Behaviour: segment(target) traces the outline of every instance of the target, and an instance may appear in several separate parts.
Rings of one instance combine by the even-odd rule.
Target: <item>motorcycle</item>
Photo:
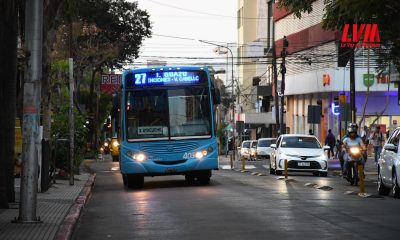
[[[348,156],[347,166],[346,171],[346,178],[348,182],[352,185],[357,186],[359,181],[358,166],[358,165],[362,164],[363,154],[363,149],[359,146],[353,146],[355,147],[350,147],[347,152]]]

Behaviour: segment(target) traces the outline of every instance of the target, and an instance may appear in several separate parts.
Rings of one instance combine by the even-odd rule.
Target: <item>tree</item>
[[[0,75],[2,78],[0,84],[0,101],[2,104],[2,109],[0,112],[0,208],[8,208],[8,202],[15,202],[14,183],[14,155],[15,133],[16,98],[17,49],[18,24],[18,6],[19,2],[14,0],[5,0],[0,2]]]

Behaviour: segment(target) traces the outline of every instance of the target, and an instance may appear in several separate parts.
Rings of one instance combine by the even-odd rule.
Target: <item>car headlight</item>
[[[280,153],[280,158],[283,159],[287,159],[288,157],[289,156],[284,153],[280,152],[279,155]]]
[[[106,147],[109,145],[108,142],[105,142],[104,145]]]
[[[315,158],[318,160],[326,160],[327,159],[325,155],[323,154],[322,154],[317,157]]]

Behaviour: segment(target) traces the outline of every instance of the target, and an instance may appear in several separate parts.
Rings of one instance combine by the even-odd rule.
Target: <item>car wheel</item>
[[[270,174],[275,174],[275,170],[272,166],[272,159],[270,159],[270,164],[269,168],[270,170]]]
[[[271,168],[271,165],[269,170],[270,174],[274,174],[275,172],[275,170]]]
[[[392,187],[393,197],[396,198],[400,198],[400,189],[397,179],[397,175],[395,170],[394,169],[392,180]]]
[[[378,175],[378,194],[381,195],[387,196],[389,194],[390,190],[391,189],[384,186],[380,172],[379,170]]]
[[[143,187],[144,183],[144,176],[140,174],[128,174],[127,177],[127,187],[133,189],[139,189]]]

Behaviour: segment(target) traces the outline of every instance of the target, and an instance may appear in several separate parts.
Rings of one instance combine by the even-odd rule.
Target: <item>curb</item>
[[[71,207],[68,213],[65,217],[58,230],[55,239],[58,240],[67,240],[71,239],[74,229],[84,207],[89,200],[91,196],[91,191],[93,186],[94,186],[96,175],[95,173],[90,175],[84,187],[79,194],[74,203]]]

